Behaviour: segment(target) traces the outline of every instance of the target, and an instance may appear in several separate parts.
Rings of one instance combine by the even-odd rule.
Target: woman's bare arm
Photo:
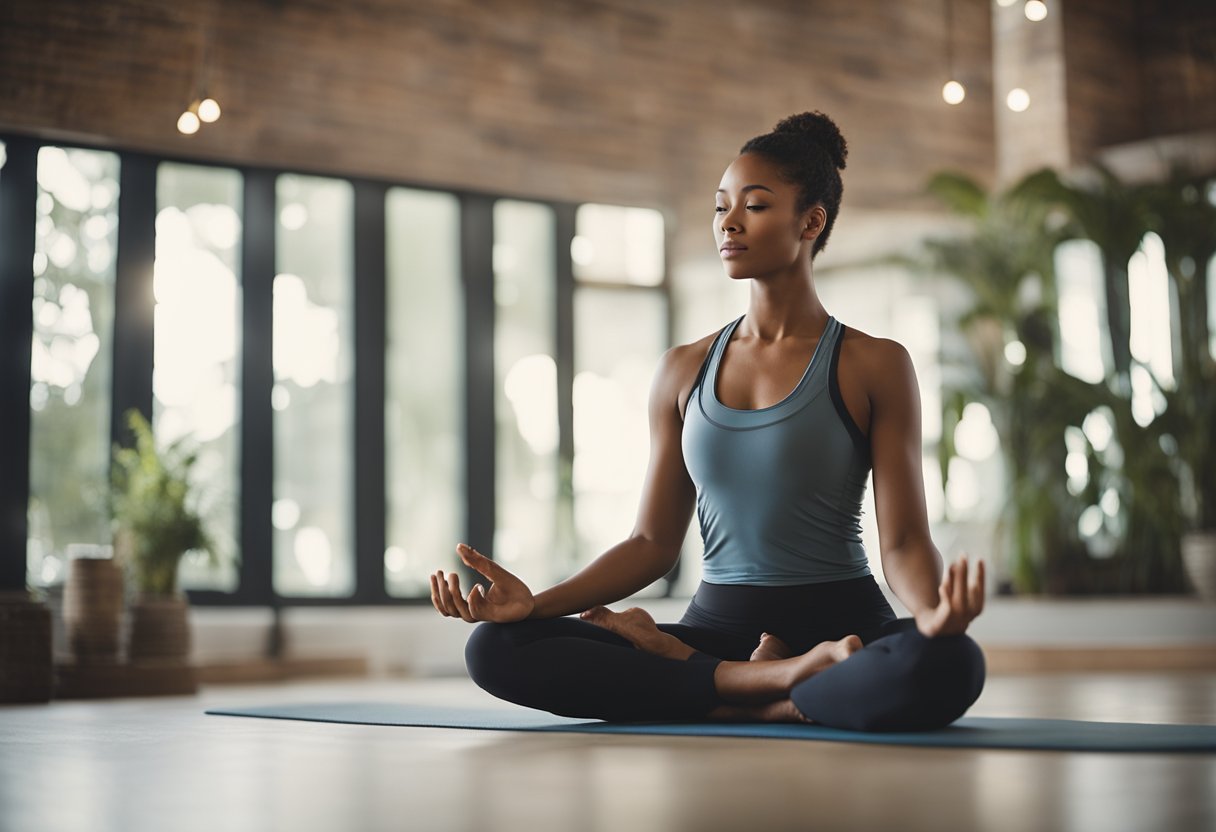
[[[950,567],[943,578],[943,559],[930,537],[923,481],[921,407],[914,366],[905,348],[896,342],[883,339],[866,339],[863,363],[871,407],[870,435],[873,470],[873,485],[883,570],[888,585],[910,611],[925,635],[960,633],[983,608],[983,561],[977,564],[975,585],[968,584],[966,559]]]

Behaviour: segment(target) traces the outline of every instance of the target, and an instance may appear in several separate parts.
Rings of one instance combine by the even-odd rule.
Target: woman
[[[971,582],[965,557],[945,570],[929,535],[922,478],[920,405],[913,366],[903,346],[843,326],[826,311],[816,293],[811,262],[827,241],[840,205],[847,144],[831,118],[817,112],[792,116],[745,144],[724,175],[715,196],[713,231],[727,276],[751,281],[748,312],[713,335],[669,350],[660,361],[650,392],[651,455],[634,532],[575,575],[535,595],[517,577],[462,543],[457,548],[463,563],[492,581],[463,595],[456,573],[431,575],[432,602],[441,614],[480,623],[465,646],[469,674],[482,688],[506,700],[568,716],[620,720],[716,719],[812,722],[855,730],[921,730],[945,726],[963,714],[983,690],[984,655],[964,631],[984,605],[983,561],[977,562]],[[676,561],[695,504],[705,545],[703,580],[679,624],[658,624],[641,608],[615,613],[603,606],[633,594],[669,572]],[[863,492],[871,469],[884,574],[913,617],[898,620],[868,569],[859,526]]]

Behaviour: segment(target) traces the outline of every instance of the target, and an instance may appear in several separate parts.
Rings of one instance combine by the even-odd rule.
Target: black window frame
[[[183,588],[191,604],[202,606],[429,606],[429,596],[390,596],[384,566],[387,509],[385,420],[387,304],[385,201],[389,188],[399,187],[455,195],[460,205],[460,252],[465,324],[464,479],[465,538],[491,557],[496,505],[495,480],[493,205],[498,199],[515,199],[548,206],[555,213],[555,335],[558,390],[559,464],[573,461],[574,293],[576,289],[571,252],[578,203],[422,183],[357,177],[331,171],[261,166],[0,131],[7,155],[0,182],[0,471],[0,592],[26,590],[31,416],[29,402],[38,151],[46,146],[113,152],[120,158],[111,403],[111,442],[132,444],[120,416],[132,407],[152,419],[153,295],[157,168],[165,162],[235,170],[242,175],[242,308],[238,549],[241,553],[236,591]],[[355,588],[351,595],[319,597],[277,594],[273,584],[273,389],[272,340],[277,176],[286,174],[321,176],[349,182],[354,190],[354,397],[352,506]],[[670,236],[665,227],[664,276],[658,287],[619,286],[661,293],[665,302],[667,328],[663,343],[671,344]],[[663,597],[671,596],[679,566],[666,577]],[[479,576],[460,566],[467,585]]]

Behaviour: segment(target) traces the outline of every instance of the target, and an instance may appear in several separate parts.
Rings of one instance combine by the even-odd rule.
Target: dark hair
[[[771,132],[754,137],[743,145],[739,154],[753,153],[766,157],[777,165],[784,179],[798,186],[801,194],[796,210],[801,213],[817,203],[822,205],[826,213],[826,223],[812,250],[812,258],[825,247],[839,210],[843,189],[839,170],[846,167],[847,145],[837,125],[819,110],[792,115],[780,121]]]

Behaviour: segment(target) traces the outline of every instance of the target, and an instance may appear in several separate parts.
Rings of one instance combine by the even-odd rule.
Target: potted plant
[[[125,416],[136,441],[134,447],[114,446],[111,473],[111,504],[115,541],[115,557],[121,562],[138,592],[131,609],[131,627],[128,656],[132,663],[152,660],[184,663],[191,649],[187,600],[178,587],[178,568],[185,553],[194,550],[206,552],[213,564],[218,562],[218,549],[198,509],[196,497],[189,479],[198,451],[187,446],[184,436],[163,449],[157,447],[149,423],[139,411],[131,408]]]
[[[1168,212],[1159,224],[1150,221],[1151,186],[1129,186],[1100,166],[1096,180],[1085,186],[1066,183],[1050,168],[1033,172],[1002,192],[990,194],[967,176],[945,173],[933,177],[927,189],[972,223],[970,235],[925,241],[924,250],[930,271],[959,279],[970,289],[976,304],[958,320],[972,348],[975,371],[957,378],[945,391],[941,453],[943,483],[953,448],[951,433],[968,401],[984,402],[997,426],[1010,479],[1009,523],[1012,531],[1011,583],[1020,592],[1075,594],[1095,592],[1176,592],[1185,589],[1179,547],[1179,484],[1165,418],[1141,426],[1132,416],[1130,375],[1133,362],[1128,348],[1127,261],[1147,231],[1162,228],[1179,237],[1177,187],[1162,187],[1159,199]],[[1074,377],[1060,368],[1054,252],[1059,243],[1074,238],[1092,239],[1100,249],[1114,365],[1103,381],[1094,384]],[[1210,442],[1212,420],[1193,413],[1212,387],[1211,381],[1201,396],[1188,384],[1179,384],[1177,444]],[[1088,477],[1080,490],[1066,483],[1066,434],[1084,437]],[[1081,429],[1091,415],[1100,413],[1111,429],[1110,449],[1097,448]],[[1080,533],[1081,518],[1099,509],[1103,518],[1099,532]],[[1017,341],[1017,366],[1004,360],[1010,339]],[[1185,239],[1211,240],[1198,230]],[[1206,344],[1207,329],[1192,339]]]

